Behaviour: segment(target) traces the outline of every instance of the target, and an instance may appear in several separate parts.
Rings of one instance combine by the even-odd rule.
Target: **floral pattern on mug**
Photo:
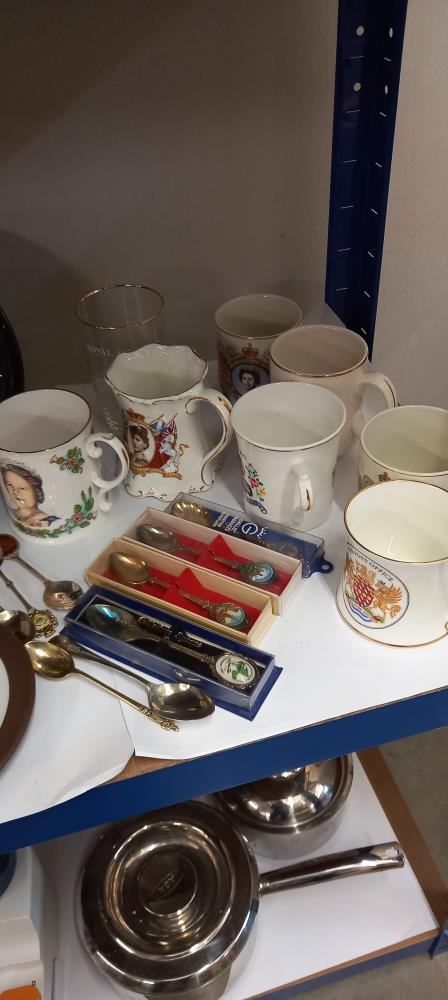
[[[395,576],[348,543],[344,574],[344,597],[347,608],[354,620],[370,628],[386,628],[400,620],[406,612],[409,604],[409,594],[404,584]]]
[[[75,447],[68,449],[67,453],[63,456],[53,455],[50,460],[50,464],[57,464],[61,472],[62,471],[69,471],[75,474],[82,473],[85,462],[81,449],[75,446]]]
[[[266,495],[266,489],[257,471],[252,464],[243,456],[241,460],[243,476],[243,487],[247,503],[258,508],[262,513],[266,514],[267,512],[264,502]]]
[[[75,529],[88,527],[96,518],[97,512],[93,510],[94,504],[94,499],[92,487],[89,487],[87,493],[81,491],[80,503],[75,504],[72,515],[53,529],[41,527],[32,527],[23,522],[17,521],[17,527],[24,533],[34,537],[54,539],[66,534],[71,535]],[[53,520],[58,520],[58,518],[53,518]]]

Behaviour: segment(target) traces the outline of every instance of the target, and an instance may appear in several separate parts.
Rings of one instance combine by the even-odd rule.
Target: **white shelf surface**
[[[341,621],[335,605],[335,597],[345,554],[345,537],[342,514],[346,500],[356,489],[356,456],[348,455],[338,463],[335,480],[335,500],[329,520],[315,531],[325,537],[326,554],[336,567],[331,575],[316,574],[305,582],[285,615],[277,618],[261,646],[274,653],[283,672],[255,719],[251,722],[218,709],[213,717],[196,724],[184,724],[179,734],[167,734],[129,710],[126,717],[133,731],[125,733],[122,713],[114,713],[114,729],[108,728],[108,739],[114,731],[117,745],[135,747],[138,754],[154,757],[184,759],[207,754],[322,723],[448,686],[448,639],[420,649],[387,648],[358,636]],[[73,679],[63,682],[55,695],[54,683],[37,677],[38,692],[35,716],[20,748],[0,777],[0,822],[42,810],[102,781],[109,770],[103,753],[97,776],[91,766],[88,780],[77,772],[76,757],[83,747],[84,727],[66,726],[65,716],[75,703],[79,715],[88,719],[94,694],[91,684]],[[154,500],[135,500],[119,489],[115,498],[113,510],[96,530],[75,536],[68,544],[47,546],[20,537],[22,555],[54,578],[68,575],[85,585],[84,569],[114,536],[120,536],[147,506],[163,506]],[[217,500],[231,507],[242,506],[241,473],[234,443],[226,454],[216,485],[203,499]],[[6,570],[36,606],[42,605],[40,585],[12,560]],[[110,752],[109,775],[119,772],[123,759],[121,748],[119,754]],[[0,580],[0,604],[11,607],[11,596]],[[44,749],[53,778],[50,785],[45,771]],[[8,788],[20,787],[20,794],[9,799]],[[2,511],[0,530],[11,530]],[[46,732],[45,745],[37,737],[43,724]],[[59,757],[62,765],[56,774],[53,762]],[[90,765],[95,762],[95,753],[90,754]],[[31,771],[25,761],[33,761]],[[120,678],[124,691],[127,682]],[[55,712],[56,699],[60,710]]]
[[[225,996],[227,1000],[241,1000],[324,972],[344,963],[355,963],[375,953],[401,945],[420,935],[436,936],[437,922],[410,866],[407,861],[403,869],[392,872],[384,872],[284,892],[262,898],[255,926],[255,945],[250,957],[237,976],[232,974]],[[100,974],[80,943],[75,926],[74,897],[77,876],[84,857],[98,834],[96,830],[40,845],[38,852],[58,895],[61,939],[56,971],[56,1000],[107,1000],[114,995],[108,980]],[[355,758],[353,787],[345,806],[342,824],[326,846],[313,854],[320,855],[363,845],[395,839],[395,834],[357,758]],[[271,862],[259,859],[260,870],[283,866],[286,862]]]

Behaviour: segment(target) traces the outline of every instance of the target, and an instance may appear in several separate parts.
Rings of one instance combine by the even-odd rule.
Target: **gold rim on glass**
[[[123,283],[114,283],[94,289],[84,294],[78,302],[75,308],[75,314],[79,321],[85,325],[97,330],[106,332],[110,332],[142,326],[155,320],[161,313],[164,306],[164,299],[160,292],[153,288],[142,283]],[[142,289],[150,292],[158,297],[160,301],[160,308],[146,319],[136,322],[110,326],[104,326],[100,324],[88,321],[81,315],[80,310],[81,305],[99,294],[118,288],[123,288]]]

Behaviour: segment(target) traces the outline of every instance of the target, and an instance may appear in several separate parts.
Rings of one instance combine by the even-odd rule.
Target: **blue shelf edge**
[[[20,848],[185,800],[268,775],[287,768],[337,756],[341,754],[369,748],[448,725],[448,687],[408,699],[331,720],[312,726],[170,766],[135,777],[102,785],[51,808],[0,825],[0,854]]]

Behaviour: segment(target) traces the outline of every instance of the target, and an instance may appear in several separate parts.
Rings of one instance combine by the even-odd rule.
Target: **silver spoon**
[[[190,594],[178,587],[175,581],[171,584],[153,577],[149,566],[141,559],[119,552],[113,552],[109,557],[110,565],[118,577],[128,584],[137,585],[147,582],[158,585],[166,589],[176,585],[178,591],[182,596],[206,610],[211,618],[227,627],[237,629],[248,628],[251,623],[243,607],[233,602],[215,602],[205,598],[200,598]]]
[[[111,687],[96,677],[76,668],[72,655],[64,649],[51,644],[37,640],[33,640],[26,643],[26,648],[29,653],[35,672],[50,679],[62,679],[71,675],[79,675],[89,680],[94,684],[138,711],[151,721],[156,723],[166,730],[178,731],[176,724],[170,719],[162,718],[156,714],[152,707],[148,707]]]
[[[151,632],[151,621],[141,616],[142,626],[137,622],[133,614],[123,609],[106,604],[94,603],[87,608],[85,614],[88,624],[97,630],[125,642],[131,642],[143,637],[146,641],[151,638],[159,642],[163,638],[163,633]],[[147,628],[142,624],[147,621]]]
[[[32,623],[35,631],[35,635],[39,637],[47,637],[53,634],[58,627],[58,622],[56,617],[51,610],[43,609],[34,609],[14,584],[4,573],[0,568],[0,577],[8,588],[12,591],[21,602],[26,609],[27,615]],[[4,558],[2,549],[0,547],[0,567]]]
[[[185,721],[203,718],[213,713],[215,709],[215,705],[212,699],[197,687],[183,683],[154,683],[149,681],[120,665],[96,654],[90,652],[73,641],[67,636],[58,634],[49,643],[65,650],[73,656],[103,664],[138,681],[146,690],[149,703],[161,717]]]
[[[184,544],[180,542],[177,535],[172,531],[156,525],[142,524],[137,527],[137,537],[143,543],[168,553],[177,552],[185,552],[199,556],[200,553],[198,549]]]
[[[16,610],[6,610],[0,607],[0,624],[6,627],[24,642],[35,638],[35,628],[32,620],[26,613]]]
[[[0,546],[2,550],[4,559],[14,559],[44,584],[43,600],[46,605],[55,610],[70,610],[83,593],[82,588],[75,581],[63,580],[53,581],[46,577],[38,570],[22,558],[19,553],[19,542],[10,534],[0,534]]]

